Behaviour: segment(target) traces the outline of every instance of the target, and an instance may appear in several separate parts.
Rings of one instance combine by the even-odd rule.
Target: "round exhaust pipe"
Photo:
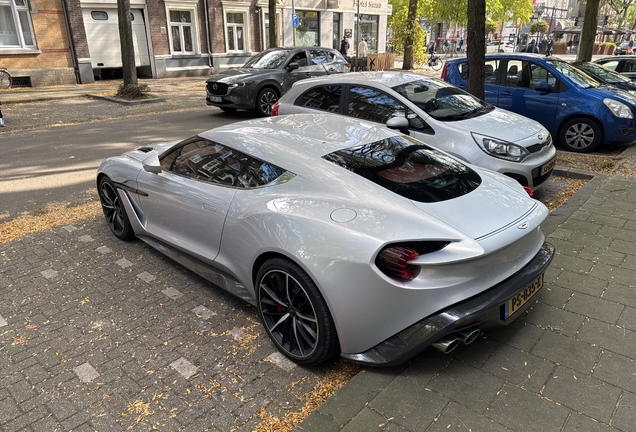
[[[464,344],[468,344],[472,343],[480,334],[482,332],[478,329],[467,329],[460,331],[456,332],[457,335],[461,340]]]
[[[433,347],[445,354],[447,354],[454,350],[460,343],[461,339],[451,336],[447,336],[443,338],[432,344]]]

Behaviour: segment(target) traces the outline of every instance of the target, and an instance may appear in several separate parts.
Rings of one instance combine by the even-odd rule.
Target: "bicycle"
[[[427,66],[432,69],[436,71],[442,70],[441,69],[443,65],[443,61],[440,56],[439,56],[434,53],[431,53],[427,61]]]
[[[1,68],[0,66],[0,90],[2,90],[9,89],[12,85],[12,76],[8,71],[6,68]]]

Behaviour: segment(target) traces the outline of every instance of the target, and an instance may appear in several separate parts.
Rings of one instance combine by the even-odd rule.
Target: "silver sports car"
[[[281,352],[301,365],[316,365],[338,355],[369,365],[393,365],[402,363],[431,345],[445,352],[475,339],[484,328],[509,324],[528,307],[534,294],[542,287],[544,273],[555,252],[545,241],[540,226],[549,211],[530,197],[516,181],[498,173],[469,166],[410,137],[369,122],[327,114],[301,114],[241,122],[213,129],[177,143],[151,144],[105,160],[98,169],[97,184],[106,220],[114,235],[125,241],[136,236],[171,258],[256,307],[269,336]]]

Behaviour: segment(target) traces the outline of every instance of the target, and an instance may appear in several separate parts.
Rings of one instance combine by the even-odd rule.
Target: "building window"
[[[28,8],[27,0],[0,0],[0,47],[23,48],[35,48],[35,39],[31,19]]]
[[[341,29],[341,14],[333,12],[333,48],[339,51],[340,47],[340,42],[341,38],[344,34]]]
[[[226,15],[227,47],[228,51],[245,51],[245,14],[240,12],[228,12]]]
[[[319,25],[319,12],[315,11],[301,11],[295,10],[299,17],[299,25],[296,29],[296,46],[320,46]]]
[[[193,41],[193,25],[190,11],[174,10],[170,10],[170,24],[172,44],[172,50],[173,54],[194,54]]]

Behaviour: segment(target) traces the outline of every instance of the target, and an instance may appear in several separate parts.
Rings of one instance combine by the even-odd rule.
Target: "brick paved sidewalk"
[[[419,431],[535,431],[539,432],[636,431],[636,250],[636,179],[616,176],[609,179],[599,176],[590,182],[561,208],[551,215],[544,225],[549,241],[557,247],[557,254],[548,272],[537,303],[525,316],[508,327],[488,332],[471,345],[460,347],[447,356],[430,349],[401,369],[367,369],[355,377],[294,430],[298,432]]]
[[[24,237],[17,241],[0,246],[0,431],[115,431],[124,430],[251,431],[260,423],[259,410],[264,407],[269,415],[279,416],[302,407],[304,395],[313,388],[326,369],[305,369],[283,359],[265,335],[255,310],[182,268],[139,241],[121,242],[112,236],[103,218],[96,218]]]

